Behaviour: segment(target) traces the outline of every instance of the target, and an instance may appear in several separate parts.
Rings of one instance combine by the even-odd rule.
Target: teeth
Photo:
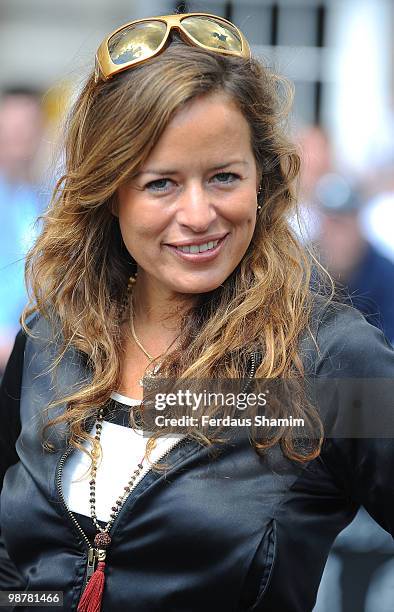
[[[206,251],[212,249],[218,244],[219,240],[214,240],[216,241],[212,241],[199,245],[195,245],[179,246],[175,247],[185,253],[197,253]]]

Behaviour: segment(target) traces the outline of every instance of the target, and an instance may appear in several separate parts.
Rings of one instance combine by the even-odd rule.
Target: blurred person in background
[[[316,237],[319,226],[319,215],[315,200],[315,190],[317,182],[332,169],[333,164],[332,157],[332,151],[329,137],[325,130],[319,126],[315,125],[300,128],[297,138],[302,164],[302,171],[300,176],[299,189],[299,201],[297,213],[289,219],[291,225],[301,242],[305,244],[312,242]]]
[[[44,119],[40,92],[26,87],[14,87],[4,90],[0,97],[0,276],[0,379],[10,353],[16,332],[19,327],[19,317],[26,302],[26,295],[24,281],[24,256],[33,241],[36,232],[34,223],[44,204],[43,190],[37,175],[37,158],[44,132]]]
[[[383,330],[387,338],[394,344],[394,264],[382,255],[368,240],[363,229],[362,218],[365,204],[361,194],[341,174],[327,173],[316,181],[311,199],[316,207],[317,219],[314,250],[320,252],[320,260],[335,280],[342,301],[359,309],[370,323]],[[361,508],[353,522],[337,537],[328,561],[317,604],[313,612],[389,612],[392,608],[392,585],[394,581],[393,546],[391,539]]]
[[[300,179],[300,197],[302,201],[307,202],[314,206],[314,200],[316,184],[321,178],[330,171],[333,165],[332,154],[332,150],[329,137],[327,133],[322,127],[315,125],[311,125],[300,130],[297,140],[302,152],[302,173]]]
[[[364,203],[361,194],[356,192],[345,178],[336,173],[329,173],[318,180],[315,190],[315,197],[319,212],[319,226],[317,240],[322,262],[337,282],[338,287],[344,287],[344,301],[359,309],[370,323],[382,329],[389,341],[394,345],[394,264],[380,253],[366,238],[361,221],[361,214]]]

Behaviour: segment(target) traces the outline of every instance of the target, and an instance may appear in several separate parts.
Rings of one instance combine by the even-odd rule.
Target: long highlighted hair
[[[120,186],[138,172],[177,110],[198,96],[223,91],[235,102],[250,126],[252,147],[261,179],[262,190],[259,199],[262,207],[249,248],[232,274],[215,290],[201,295],[182,319],[180,346],[166,356],[162,365],[163,371],[180,378],[242,378],[245,374],[245,356],[250,355],[251,347],[259,347],[262,359],[255,376],[270,379],[303,378],[304,372],[299,344],[309,325],[312,303],[310,287],[311,259],[290,228],[288,218],[296,209],[296,183],[300,168],[300,158],[296,148],[289,140],[286,119],[291,106],[292,88],[287,81],[271,72],[258,61],[225,56],[186,45],[175,39],[162,54],[105,82],[95,83],[93,73],[88,79],[69,116],[65,144],[65,172],[57,183],[48,210],[41,216],[42,230],[26,260],[26,281],[31,298],[22,315],[21,323],[29,335],[27,317],[35,312],[48,319],[61,342],[54,369],[70,347],[84,355],[91,374],[89,382],[71,395],[54,398],[48,409],[65,402],[67,409],[51,423],[65,422],[68,426],[70,444],[80,448],[84,440],[94,441],[85,429],[86,422],[120,385],[122,349],[122,311],[128,279],[135,271],[135,264],[126,249],[121,236],[118,219],[111,212]],[[296,446],[291,430],[280,428],[273,435],[252,443],[260,454],[279,442],[286,456],[297,461],[307,461],[319,455],[322,438],[317,435],[308,445]],[[302,401],[286,409],[294,417],[302,417],[319,429],[319,416],[313,407]],[[208,437],[195,431],[190,434],[206,444],[212,443]],[[164,427],[151,438],[167,432]]]

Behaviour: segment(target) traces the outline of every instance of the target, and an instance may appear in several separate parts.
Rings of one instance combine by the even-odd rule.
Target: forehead
[[[202,155],[207,160],[212,158],[218,161],[225,155],[237,153],[242,154],[252,154],[250,130],[248,122],[234,101],[224,93],[198,96],[177,111],[169,123],[149,156],[150,163],[163,158],[181,161],[186,157]]]

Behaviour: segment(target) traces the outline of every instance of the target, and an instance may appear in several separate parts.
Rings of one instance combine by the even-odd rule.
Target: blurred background
[[[303,168],[300,189],[300,215],[288,220],[304,243],[313,247],[338,284],[343,300],[359,308],[371,323],[382,329],[389,341],[394,341],[394,0],[234,0],[230,1],[110,0],[0,0],[0,376],[7,360],[19,325],[18,320],[26,298],[23,277],[24,256],[40,228],[37,217],[46,207],[61,164],[61,125],[68,108],[87,74],[93,68],[95,51],[104,36],[121,24],[136,18],[178,12],[202,11],[221,15],[235,22],[249,39],[253,53],[278,72],[291,79],[296,88],[290,128],[302,154]],[[365,511],[360,511],[355,520],[336,540],[325,570],[314,612],[392,612],[394,608],[394,550],[392,538],[372,521]]]

